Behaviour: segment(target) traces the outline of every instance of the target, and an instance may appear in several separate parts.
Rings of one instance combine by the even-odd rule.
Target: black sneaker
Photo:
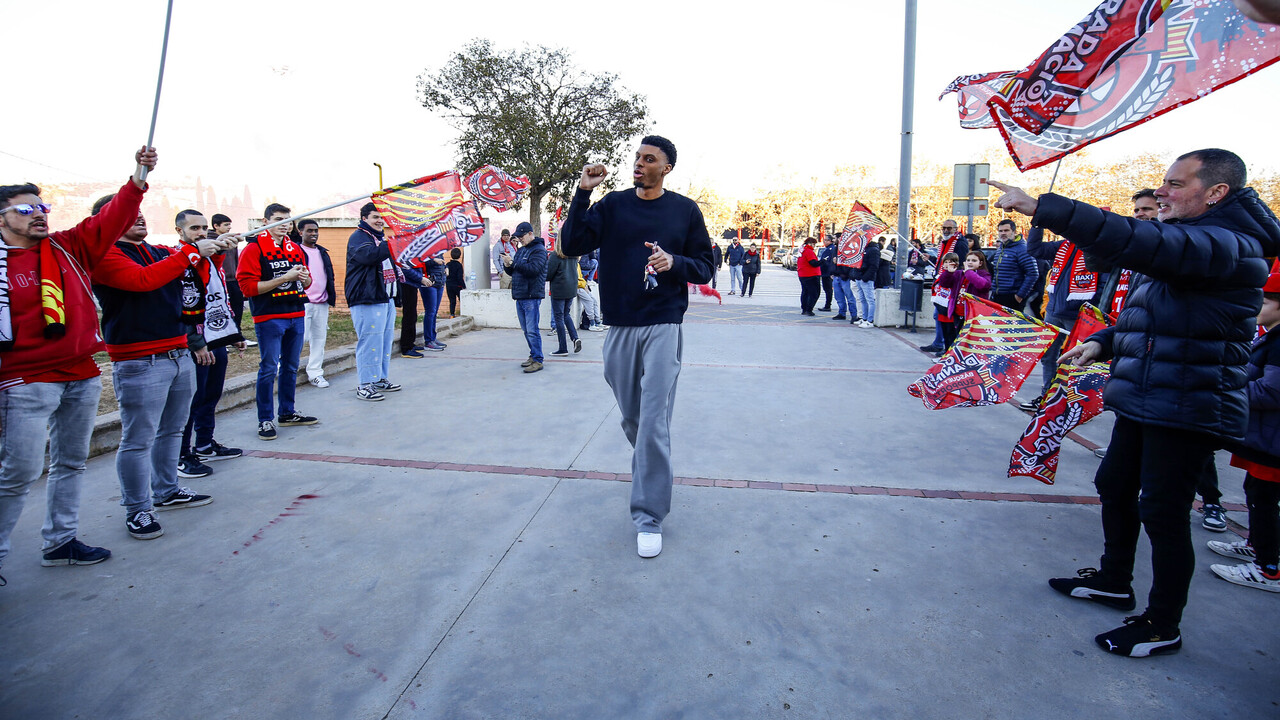
[[[415,348],[405,352],[400,353],[402,358],[416,359],[420,359],[424,357],[421,351],[420,351]]]
[[[43,554],[42,566],[47,567],[70,565],[89,565],[99,563],[111,557],[111,552],[105,548],[89,546],[74,538],[61,546]]]
[[[144,510],[128,515],[126,522],[126,527],[130,535],[135,539],[144,540],[154,539],[161,536],[164,532],[151,510]]]
[[[261,421],[259,426],[258,437],[262,440],[266,440],[268,441],[276,439],[277,435],[277,431],[273,422],[268,420],[269,421]]]
[[[1039,411],[1040,407],[1040,399],[1036,398],[1035,400],[1024,402],[1020,402],[1017,406],[1021,409],[1033,413]]]
[[[381,379],[373,382],[373,388],[378,391],[383,392],[394,392],[399,391],[403,388],[400,384],[394,383],[386,379]]]
[[[550,354],[556,356],[567,356],[570,352],[566,349],[558,349]]]
[[[1226,532],[1227,526],[1225,512],[1220,504],[1214,504],[1204,503],[1201,509],[1203,516],[1202,527],[1207,530],[1214,532]]]
[[[843,320],[847,319],[847,318],[845,314],[841,313],[836,315],[831,318],[833,320]]]
[[[295,412],[283,415],[280,415],[276,420],[280,426],[299,426],[316,424],[318,421],[317,417],[307,416]]]
[[[213,501],[212,496],[195,493],[188,488],[182,487],[166,499],[153,503],[154,510],[159,511],[201,506],[209,504]]]
[[[929,345],[919,346],[920,351],[928,352],[937,352],[943,350],[942,346],[931,344]],[[853,322],[857,322],[856,318]]]
[[[1077,571],[1078,578],[1054,578],[1049,580],[1050,587],[1068,596],[1089,600],[1124,611],[1134,610],[1136,603],[1132,587],[1107,581],[1096,568],[1085,568]]]
[[[1099,635],[1095,637],[1096,643],[1107,652],[1136,658],[1176,652],[1182,645],[1178,628],[1157,628],[1145,613],[1138,616],[1132,616],[1125,618],[1123,626]]]
[[[238,448],[232,448],[224,446],[214,440],[209,446],[195,448],[194,453],[197,458],[205,463],[210,462],[238,458],[243,455],[243,451]]]
[[[204,464],[194,455],[180,457],[177,472],[178,476],[185,479],[200,478],[209,476],[213,472],[211,468]]]

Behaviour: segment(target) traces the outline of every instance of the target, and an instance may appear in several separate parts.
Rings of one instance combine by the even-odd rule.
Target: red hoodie
[[[66,312],[66,332],[62,338],[46,339],[43,335],[44,323],[39,290],[39,246],[28,249],[13,247],[7,248],[10,289],[10,307],[15,343],[11,350],[0,353],[0,388],[35,382],[64,382],[87,379],[100,374],[92,355],[104,349],[88,276],[114,244],[136,221],[144,191],[129,180],[97,215],[87,218],[70,230],[51,233],[50,239],[63,276],[64,305]]]
[[[812,277],[821,275],[821,265],[812,244],[805,243],[797,264],[797,272],[799,277]]]

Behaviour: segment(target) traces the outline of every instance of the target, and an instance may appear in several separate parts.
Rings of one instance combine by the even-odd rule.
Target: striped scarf
[[[39,257],[40,299],[44,321],[43,336],[47,339],[62,338],[66,333],[65,299],[63,288],[64,281],[62,272],[55,255],[55,245],[49,237],[44,237],[36,247]],[[10,286],[8,276],[8,248],[0,243],[0,352],[12,349],[15,341],[10,304]]]

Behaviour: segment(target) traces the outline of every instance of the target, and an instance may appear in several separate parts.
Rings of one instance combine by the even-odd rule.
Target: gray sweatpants
[[[612,389],[622,416],[621,426],[633,449],[630,510],[638,532],[661,532],[661,523],[670,510],[673,476],[670,454],[670,429],[677,381],[681,366],[683,338],[681,324],[663,324],[637,327],[612,325],[605,339],[603,351],[605,379]]]

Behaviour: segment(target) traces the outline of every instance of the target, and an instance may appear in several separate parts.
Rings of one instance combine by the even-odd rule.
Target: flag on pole
[[[1048,164],[1084,147],[1198,99],[1280,60],[1280,26],[1257,23],[1244,17],[1230,0],[1105,0],[1022,71],[970,75],[958,78],[944,91],[957,93],[961,125],[967,128],[996,127],[1001,131],[1013,160],[1022,172]]]
[[[1069,336],[1061,348],[1061,352],[1066,352],[1098,331],[1104,329],[1112,324],[1112,319],[1090,303],[1084,302],[1080,308],[1077,319]]]
[[[837,245],[837,264],[844,266],[855,267],[861,264],[863,253],[867,243],[878,235],[888,231],[890,227],[861,202],[855,202],[850,211],[843,231]]]
[[[474,197],[501,212],[520,203],[530,188],[528,176],[513,176],[501,169],[491,165],[484,165],[469,175],[465,181],[466,187]]]
[[[1102,391],[1109,377],[1109,366],[1103,362],[1085,366],[1061,365],[1040,407],[1012,451],[1007,477],[1023,476],[1031,477],[1050,485],[1055,481],[1062,441],[1072,430],[1097,416],[1103,409]]]
[[[1058,330],[1020,313],[965,293],[962,297],[966,302],[966,324],[954,344],[925,375],[907,388],[910,395],[921,399],[927,409],[986,406],[1006,402],[1015,395],[1058,334]]]
[[[469,245],[483,235],[484,226],[474,203],[466,200],[462,194],[460,175],[455,171],[447,171],[388,188],[373,194],[371,199],[387,224],[387,234],[393,257],[400,265],[420,264],[422,260],[454,247]]]

